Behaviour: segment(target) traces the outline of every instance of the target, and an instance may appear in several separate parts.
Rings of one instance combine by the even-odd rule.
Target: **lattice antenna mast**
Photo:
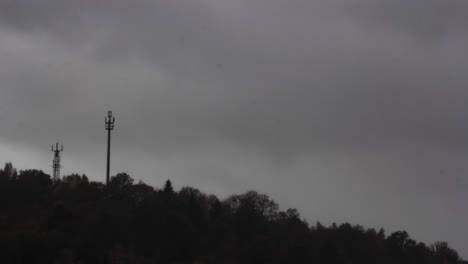
[[[52,168],[53,168],[53,179],[54,181],[58,181],[60,178],[60,168],[62,167],[60,163],[61,163],[61,160],[60,153],[63,152],[63,144],[59,149],[59,145],[60,144],[56,143],[55,150],[53,144],[51,147],[52,152],[54,152],[54,156]]]
[[[112,111],[108,111],[108,115],[105,119],[105,127],[108,132],[108,136],[107,155],[107,162],[106,181],[106,185],[108,185],[110,176],[110,156],[111,136],[111,132],[114,128],[115,117],[112,116]]]

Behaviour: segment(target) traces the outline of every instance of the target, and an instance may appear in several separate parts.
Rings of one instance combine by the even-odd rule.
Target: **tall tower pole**
[[[108,185],[110,177],[110,156],[111,136],[111,132],[114,128],[115,117],[112,116],[112,111],[108,111],[108,115],[105,119],[105,125],[107,132],[108,130],[108,135],[107,154],[107,162],[106,181],[106,185]]]
[[[59,144],[57,142],[56,145],[55,150],[53,144],[51,148],[52,152],[54,152],[54,156],[52,168],[53,168],[53,181],[58,181],[60,178],[60,170],[61,166],[60,161],[61,163],[60,153],[63,152],[63,144],[60,149],[59,146]]]

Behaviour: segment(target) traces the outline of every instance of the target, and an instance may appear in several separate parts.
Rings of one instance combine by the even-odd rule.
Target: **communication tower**
[[[63,144],[59,149],[59,145],[57,142],[54,150],[54,146],[52,145],[51,149],[54,153],[53,166],[52,164],[53,172],[53,179],[54,181],[58,181],[60,178],[60,174],[61,162],[60,153],[63,152]]]
[[[105,117],[105,127],[108,132],[108,136],[107,155],[107,162],[106,181],[106,185],[108,185],[110,176],[110,156],[111,136],[111,132],[114,128],[115,117],[112,116],[112,111],[108,111],[108,115],[109,116]]]

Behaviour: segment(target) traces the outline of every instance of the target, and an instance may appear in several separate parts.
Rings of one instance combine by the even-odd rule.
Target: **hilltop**
[[[266,195],[253,191],[231,196],[223,200],[190,187],[184,187],[176,191],[169,180],[159,189],[140,182],[136,183],[127,173],[120,173],[112,177],[108,186],[101,183],[91,181],[84,175],[73,174],[53,183],[49,175],[39,170],[25,170],[18,173],[11,163],[7,163],[0,173],[0,263],[58,263],[267,263],[354,263],[358,264],[375,263],[411,263],[448,264],[465,263],[447,243],[441,241],[429,246],[411,239],[407,232],[399,231],[387,235],[384,230],[367,229],[359,225],[343,224],[326,227],[318,223],[312,225],[303,220],[296,209],[280,210],[277,204]]]

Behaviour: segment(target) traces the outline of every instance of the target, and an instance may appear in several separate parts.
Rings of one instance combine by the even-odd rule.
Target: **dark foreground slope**
[[[59,182],[53,183],[48,175],[36,170],[21,171],[18,175],[9,163],[0,172],[0,263],[28,263],[218,263],[354,263],[358,264],[375,263],[438,263],[442,264],[463,263],[456,252],[442,242],[430,246],[411,240],[406,232],[396,232],[386,237],[383,230],[378,231],[348,224],[326,227],[317,224],[311,227],[301,218],[296,210],[280,211],[276,203],[265,195],[252,191],[220,201],[217,197],[204,194],[193,188],[186,187],[177,192],[173,190],[169,180],[160,191],[142,183],[135,184],[127,174],[119,174],[113,177],[108,187],[96,182],[89,182],[86,176],[72,175],[64,178]]]

